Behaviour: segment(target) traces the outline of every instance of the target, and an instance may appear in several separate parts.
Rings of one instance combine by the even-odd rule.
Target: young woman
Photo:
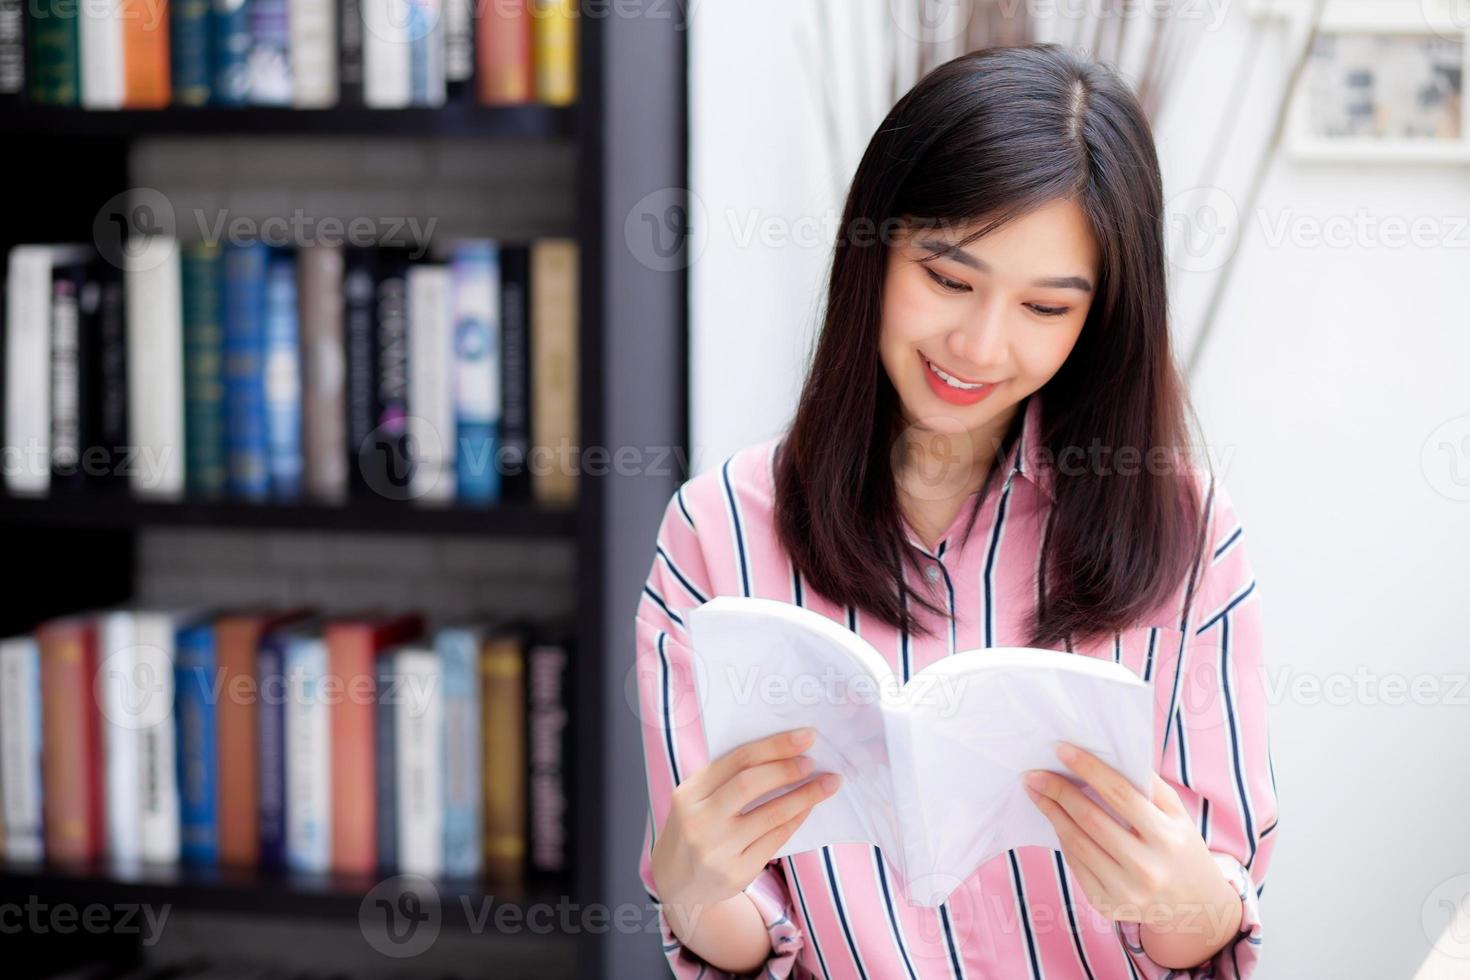
[[[659,906],[668,960],[680,978],[740,974],[874,978],[1080,978],[1245,977],[1260,955],[1259,899],[1273,844],[1277,810],[1261,677],[1261,605],[1227,489],[1188,453],[1185,398],[1167,332],[1162,186],[1151,134],[1135,99],[1112,71],[1055,45],[1033,45],[968,54],[936,69],[899,102],[875,133],[852,182],[833,262],[824,324],[791,428],[685,484],[668,504],[637,616],[637,669],[651,812],[640,874]],[[724,594],[769,597],[817,610],[870,640],[904,681],[933,661],[973,647],[1035,646],[1121,662],[1155,688],[1156,778],[1144,793],[1090,754],[1059,745],[1056,771],[1029,774],[1027,792],[1055,828],[1063,849],[1016,848],[982,865],[936,909],[907,904],[874,845],[844,842],[774,860],[772,855],[843,780],[840,772],[810,780],[742,815],[745,804],[811,774],[802,754],[822,732],[780,733],[710,761],[700,726],[685,613]],[[1081,789],[1088,785],[1126,824]]]

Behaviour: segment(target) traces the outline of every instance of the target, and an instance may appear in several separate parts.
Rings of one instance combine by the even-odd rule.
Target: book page
[[[817,613],[769,600],[720,597],[689,613],[695,665],[695,680],[711,762],[742,744],[791,729],[812,725],[819,734],[806,754],[817,764],[809,778],[766,794],[745,807],[747,811],[825,772],[840,772],[844,781],[835,795],[817,805],[792,837],[773,855],[779,857],[842,841],[865,841],[896,849],[900,844],[891,798],[890,765],[881,700],[897,695],[897,685],[881,656],[856,635]]]
[[[1011,848],[1030,845],[1061,849],[1052,826],[1027,795],[1020,778],[1030,769],[1045,769],[1070,775],[1053,751],[1056,741],[1069,741],[1089,751],[1124,774],[1137,787],[1146,792],[1152,780],[1153,712],[1151,688],[1124,666],[1075,654],[1024,648],[994,648],[964,652],[931,665],[911,680],[908,695],[917,788],[932,855],[931,867],[909,867],[911,897],[921,904],[937,904],[983,863]]]

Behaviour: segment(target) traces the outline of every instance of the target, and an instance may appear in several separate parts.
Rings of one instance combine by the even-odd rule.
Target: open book
[[[841,773],[844,782],[834,796],[818,804],[774,858],[850,840],[877,844],[910,904],[934,907],[989,858],[1021,845],[1061,848],[1051,824],[1026,794],[1021,776],[1034,768],[1071,775],[1055,756],[1054,744],[1062,739],[1090,751],[1148,794],[1152,778],[1153,710],[1151,687],[1121,664],[1074,654],[1033,648],[997,647],[961,652],[925,667],[903,684],[877,650],[853,632],[813,611],[767,599],[718,597],[691,611],[688,618],[695,664],[695,682],[711,761],[744,743],[793,728],[812,725],[818,736],[806,753],[816,764],[810,777],[752,800],[747,811],[828,771]],[[1097,802],[1094,791],[1072,777]]]

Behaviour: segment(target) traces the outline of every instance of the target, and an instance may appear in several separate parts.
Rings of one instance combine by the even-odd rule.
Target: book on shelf
[[[444,879],[565,882],[573,866],[574,760],[573,648],[567,625],[487,618],[428,627],[419,613],[332,615],[305,609],[170,609],[124,605],[45,620],[30,634],[0,640],[0,855],[5,861],[108,868],[129,876],[144,866],[257,869],[315,875],[419,874]]]
[[[780,857],[847,840],[876,844],[904,894],[916,905],[936,907],[983,862],[1011,848],[1029,845],[1061,849],[1052,825],[1025,794],[1021,776],[1033,769],[1063,770],[1053,751],[1064,740],[1095,754],[1146,793],[1152,781],[1153,696],[1151,687],[1120,664],[1058,651],[1017,647],[965,650],[927,666],[901,684],[880,652],[842,625],[810,610],[774,600],[721,596],[691,611],[689,619],[699,711],[711,761],[750,741],[798,727],[815,727],[818,737],[806,754],[815,764],[812,774],[749,802],[748,811],[827,772],[840,772],[843,782],[773,854]],[[966,779],[954,780],[956,759],[966,767]]]
[[[255,241],[208,243],[144,235],[130,242],[123,271],[82,245],[21,245],[7,259],[5,445],[18,461],[5,474],[5,488],[15,497],[124,489],[141,500],[340,505],[362,499],[405,502],[416,506],[486,506],[512,499],[565,508],[575,503],[578,465],[578,246],[572,239],[459,239],[417,254],[404,247],[274,247]]]

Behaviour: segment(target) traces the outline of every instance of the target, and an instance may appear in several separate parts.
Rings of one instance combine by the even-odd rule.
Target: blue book
[[[285,631],[269,631],[262,637],[257,654],[257,678],[258,706],[257,723],[259,782],[260,862],[263,869],[278,870],[286,868],[285,681]]]
[[[210,9],[212,0],[172,0],[169,4],[169,42],[172,100],[174,104],[194,106],[206,105],[210,101],[212,86],[210,58],[211,36]]]
[[[330,731],[327,651],[322,635],[293,632],[285,643],[285,669],[287,692],[285,710],[286,840],[287,867],[293,871],[315,874],[331,871],[331,772]],[[336,697],[351,696],[338,689]]]
[[[394,679],[394,650],[388,649],[375,656],[376,673],[375,744],[377,840],[379,869],[386,874],[397,873],[397,786],[396,709],[393,703],[385,703],[386,695],[397,691],[397,683]]]
[[[4,719],[3,776],[1,789],[9,795],[0,816],[5,822],[4,856],[12,860],[39,861],[44,858],[43,785],[43,734],[39,647],[33,635],[0,640],[0,718]]]
[[[228,468],[225,450],[225,416],[219,246],[210,244],[195,244],[182,249],[181,272],[184,330],[185,380],[185,477],[188,494],[202,498],[214,498],[224,495],[228,482]]]
[[[176,751],[179,794],[181,857],[186,864],[213,866],[218,860],[217,787],[218,781],[216,719],[213,685],[216,674],[215,636],[212,620],[184,625],[177,631],[174,674],[175,702],[178,735]]]
[[[502,402],[500,383],[500,277],[498,244],[492,240],[464,240],[455,245],[451,260],[453,335],[454,340],[456,489],[459,501],[472,504],[490,504],[500,500],[501,480],[497,463]]]
[[[215,105],[246,105],[250,95],[249,59],[253,41],[250,8],[251,0],[212,0],[213,24],[213,89],[211,95]]]
[[[288,0],[248,0],[250,43],[248,54],[248,101],[253,104],[288,106],[292,102],[293,90],[290,57],[290,26]]]
[[[265,335],[265,295],[269,249],[264,244],[228,245],[224,251],[223,304],[225,369],[226,439],[230,494],[250,501],[265,501],[270,494],[264,375]]]
[[[481,830],[481,753],[482,741],[480,683],[480,655],[485,631],[472,627],[442,628],[435,638],[436,652],[440,655],[444,696],[443,769],[444,869],[447,877],[470,878],[481,874],[483,841]]]
[[[264,391],[269,467],[270,497],[276,501],[289,502],[298,500],[301,494],[303,470],[302,441],[302,390],[295,260],[288,252],[272,252],[268,264],[264,318]]]

